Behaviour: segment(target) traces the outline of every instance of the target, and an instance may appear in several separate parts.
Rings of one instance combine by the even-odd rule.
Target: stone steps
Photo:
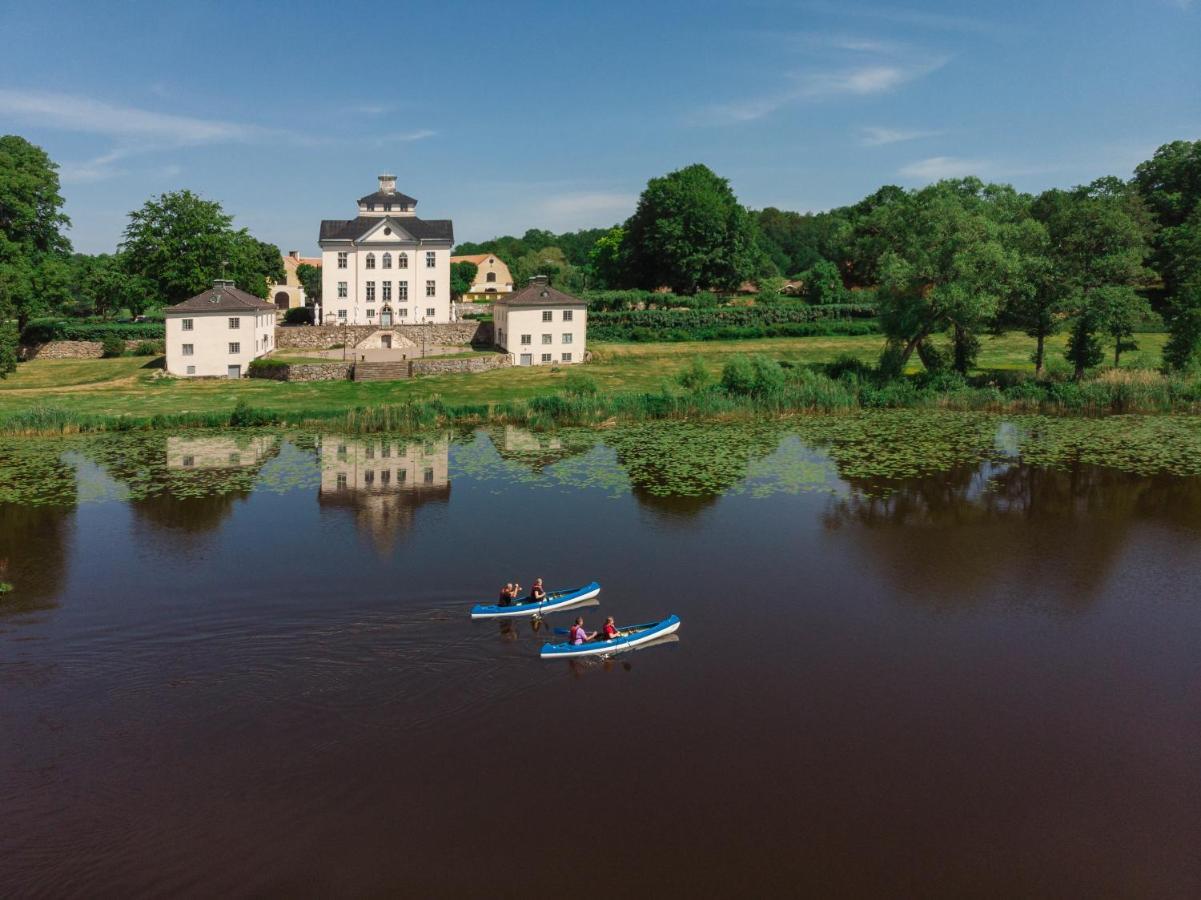
[[[387,381],[408,379],[410,375],[410,365],[409,361],[397,362],[369,362],[361,361],[354,364],[354,381]]]

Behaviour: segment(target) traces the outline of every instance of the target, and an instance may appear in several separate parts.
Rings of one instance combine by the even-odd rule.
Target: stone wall
[[[417,346],[421,344],[423,331],[428,344],[443,346],[491,345],[493,341],[492,323],[462,322],[422,326],[410,325],[398,325],[386,328],[368,325],[343,326],[333,325],[307,326],[280,326],[276,328],[276,349],[330,349],[336,344],[346,344],[356,348],[361,345],[379,347],[378,340],[372,338],[377,332],[390,333]]]
[[[353,363],[338,361],[327,363],[298,363],[281,366],[259,367],[252,368],[249,372],[249,377],[292,382],[309,382],[343,380],[350,380],[353,370]]]
[[[36,345],[20,346],[19,351],[21,360],[44,359],[98,359],[103,357],[102,343],[98,341],[85,341],[58,340]],[[161,343],[161,341],[146,338],[124,341],[126,351],[131,351],[144,342]]]
[[[466,356],[459,358],[427,359],[416,359],[411,361],[410,369],[411,375],[437,375],[457,373],[474,373],[512,366],[511,355],[502,353]]]

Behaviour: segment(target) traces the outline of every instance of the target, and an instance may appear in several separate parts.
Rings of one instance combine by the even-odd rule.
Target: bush
[[[314,325],[315,310],[310,307],[295,307],[287,310],[284,316],[284,323],[288,325]]]
[[[117,334],[107,334],[102,337],[101,341],[102,357],[107,358],[121,357],[125,351],[125,340]]]
[[[270,414],[264,411],[255,409],[249,406],[244,399],[239,399],[232,412],[228,423],[230,427],[252,427],[272,424]]]
[[[18,358],[18,337],[15,327],[0,324],[0,378],[4,378],[16,369]]]
[[[585,373],[577,372],[570,372],[567,376],[564,383],[564,392],[571,396],[581,397],[597,395],[599,389],[597,383],[594,378]]]
[[[288,367],[288,363],[276,358],[264,357],[259,357],[252,360],[248,366],[247,372],[250,374],[280,370]]]
[[[680,372],[676,379],[678,383],[687,390],[694,393],[698,393],[708,388],[714,382],[714,377],[706,368],[700,356],[695,356],[684,370]]]
[[[867,382],[873,380],[877,372],[871,365],[848,353],[842,353],[833,361],[825,366],[826,375],[832,379],[847,381]]]
[[[781,391],[786,383],[786,377],[784,371],[776,361],[762,355],[748,357],[738,353],[730,359],[723,368],[721,383],[723,389],[732,396],[764,397]]]
[[[133,356],[158,356],[165,352],[164,342],[142,341],[137,344],[132,352]]]
[[[589,312],[589,338],[599,341],[666,341],[735,339],[770,336],[798,336],[844,334],[869,334],[878,332],[874,307],[854,304],[834,304],[819,307],[796,302],[748,307],[718,307],[710,309],[655,309]]]

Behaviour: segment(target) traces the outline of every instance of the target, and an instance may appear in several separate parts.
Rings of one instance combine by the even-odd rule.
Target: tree
[[[320,303],[322,298],[322,273],[320,268],[306,263],[303,263],[297,266],[296,275],[305,293],[308,305],[316,305]]]
[[[1120,355],[1126,349],[1138,349],[1133,340],[1134,330],[1152,311],[1145,297],[1128,285],[1108,285],[1093,290],[1089,301],[1095,313],[1100,329],[1114,340],[1114,368],[1120,366]]]
[[[624,255],[624,247],[625,229],[620,226],[614,226],[596,239],[588,255],[588,267],[599,286],[613,288],[620,285],[626,262]]]
[[[546,275],[551,283],[563,285],[573,273],[574,269],[567,260],[563,251],[559,247],[547,246],[537,250],[532,250],[516,260],[510,268],[516,285],[523,285],[533,276]]]
[[[474,263],[468,262],[451,263],[450,270],[450,284],[452,295],[457,299],[469,291],[475,279],[478,269]]]
[[[1201,206],[1201,140],[1192,142],[1178,141],[1161,146],[1151,159],[1140,164],[1136,169],[1132,183],[1156,220],[1159,230],[1154,243],[1153,266],[1161,276],[1169,296],[1174,295],[1179,287],[1188,281],[1188,267],[1195,258],[1187,253],[1189,242],[1180,230],[1188,231],[1201,226],[1197,213]]]
[[[19,334],[15,326],[4,322],[0,327],[0,378],[5,378],[9,374],[15,371],[18,359]]]
[[[162,303],[174,304],[198,293],[210,286],[214,279],[223,276],[234,280],[242,290],[266,298],[268,283],[283,279],[282,262],[278,248],[255,239],[245,229],[234,231],[231,217],[224,213],[219,203],[205,200],[188,190],[163,194],[147,201],[142,208],[131,213],[121,248],[130,274],[146,279]]]
[[[821,259],[802,275],[804,297],[809,302],[815,304],[835,304],[845,302],[847,292],[840,273],[836,265],[825,259]]]
[[[649,181],[640,198],[636,211],[625,224],[624,253],[628,262],[624,282],[649,290],[665,284],[678,293],[691,294],[702,288],[732,289],[758,272],[761,254],[749,214],[738,202],[728,183],[703,165],[695,164]]]

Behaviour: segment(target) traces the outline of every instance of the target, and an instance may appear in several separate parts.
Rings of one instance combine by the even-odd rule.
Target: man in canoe
[[[578,617],[569,631],[569,643],[573,645],[579,645],[591,641],[597,637],[597,632],[589,633],[585,630],[582,617]]]
[[[546,591],[544,590],[542,578],[536,578],[530,593],[530,602],[540,603],[544,602],[546,598]]]
[[[619,636],[619,631],[614,622],[614,617],[608,616],[602,630],[602,635],[600,639],[605,641],[614,639]]]
[[[497,605],[501,607],[506,607],[511,605],[515,596],[514,591],[514,584],[508,583],[501,589]]]

